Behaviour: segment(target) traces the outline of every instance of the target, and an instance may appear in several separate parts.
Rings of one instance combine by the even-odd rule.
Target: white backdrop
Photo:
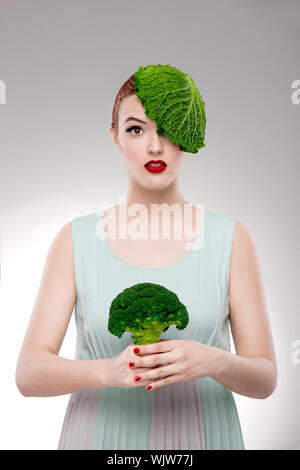
[[[169,63],[192,76],[206,103],[207,120],[206,145],[197,155],[186,154],[180,181],[182,194],[190,203],[203,203],[207,209],[234,217],[247,225],[255,240],[263,274],[270,320],[278,363],[278,388],[269,398],[262,401],[234,394],[239,413],[246,449],[296,449],[300,444],[300,353],[292,347],[300,337],[299,300],[300,276],[300,237],[298,184],[299,180],[299,149],[300,95],[291,85],[300,79],[299,64],[299,30],[300,4],[298,0],[275,1],[200,0],[151,2],[133,0],[129,3],[114,0],[105,3],[94,0],[10,1],[0,0],[0,79],[5,85],[6,100],[0,98],[0,195],[1,273],[0,304],[1,311],[0,352],[1,361],[0,442],[1,449],[56,449],[69,395],[44,398],[24,398],[15,385],[16,362],[35,300],[49,247],[60,228],[75,217],[94,211],[102,202],[115,203],[127,190],[127,176],[121,155],[113,143],[109,130],[113,102],[119,87],[141,65]],[[72,359],[75,351],[75,325],[73,315],[59,355]]]

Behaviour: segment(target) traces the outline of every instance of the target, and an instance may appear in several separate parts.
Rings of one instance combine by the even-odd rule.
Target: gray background
[[[73,218],[95,210],[101,202],[117,203],[119,196],[127,193],[127,174],[119,149],[114,146],[109,128],[115,95],[122,84],[140,65],[169,64],[191,75],[205,100],[207,116],[206,145],[197,155],[186,154],[180,181],[181,192],[190,203],[204,203],[207,209],[235,217],[246,225],[253,235],[261,264],[279,372],[277,389],[267,400],[261,400],[235,395],[247,449],[295,449],[300,443],[300,366],[292,362],[292,342],[300,337],[299,303],[300,273],[300,234],[298,189],[300,140],[299,136],[300,106],[292,103],[292,81],[299,79],[300,2],[295,0],[279,1],[198,0],[176,1],[138,1],[48,0],[0,1],[0,78],[7,86],[6,104],[0,105],[0,145],[1,283],[0,296],[1,318],[0,343],[1,367],[1,448],[6,449],[56,449],[68,396],[29,399],[21,396],[14,383],[15,365],[32,310],[49,246],[59,229]],[[74,316],[59,355],[73,359],[75,340]]]

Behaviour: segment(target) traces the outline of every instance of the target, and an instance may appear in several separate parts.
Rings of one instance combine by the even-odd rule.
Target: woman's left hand
[[[208,376],[212,376],[217,372],[221,362],[222,349],[206,345],[194,340],[174,339],[170,340],[162,339],[156,343],[136,346],[140,352],[136,354],[136,358],[133,368],[148,367],[153,369],[141,373],[139,384],[143,381],[148,381],[153,379],[153,383],[151,383],[152,389],[176,382],[193,380],[197,378]]]

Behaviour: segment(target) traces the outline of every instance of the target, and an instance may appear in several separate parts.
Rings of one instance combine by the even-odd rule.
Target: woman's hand
[[[139,382],[142,386],[150,384],[152,389],[176,382],[185,381],[189,381],[198,378],[217,374],[221,365],[222,357],[222,349],[206,345],[194,340],[185,340],[181,339],[167,340],[160,339],[157,343],[134,346],[139,348],[140,352],[135,356],[133,371],[134,375],[138,374],[141,378]],[[146,368],[143,372],[142,368]]]
[[[135,348],[138,348],[141,352],[141,346],[139,345],[131,344],[124,349],[121,353],[114,357],[110,358],[108,364],[109,366],[107,382],[109,386],[125,388],[132,388],[138,386],[144,386],[150,384],[152,380],[135,380],[135,377],[140,377],[144,373],[149,371],[151,366],[137,366],[137,360],[141,360],[134,351]],[[130,364],[134,364],[134,366],[130,366]],[[154,364],[153,368],[157,367]]]

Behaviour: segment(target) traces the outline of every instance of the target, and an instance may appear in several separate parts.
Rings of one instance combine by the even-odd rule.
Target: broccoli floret
[[[135,344],[149,344],[157,342],[161,334],[174,324],[178,330],[183,330],[187,325],[189,321],[189,317],[186,307],[179,300],[178,296],[173,292],[161,285],[150,283],[140,283],[126,288],[113,299],[110,306],[108,326],[108,330],[114,335],[120,338],[127,331],[133,333],[132,338]]]

